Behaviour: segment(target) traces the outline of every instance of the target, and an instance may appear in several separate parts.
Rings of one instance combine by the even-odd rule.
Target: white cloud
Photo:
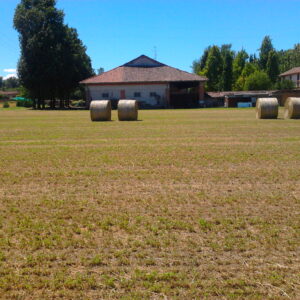
[[[6,73],[16,73],[16,69],[4,69],[3,71]]]
[[[10,74],[6,75],[4,78],[3,76],[3,80],[7,80],[9,78],[13,77],[17,78],[17,75],[15,74]]]

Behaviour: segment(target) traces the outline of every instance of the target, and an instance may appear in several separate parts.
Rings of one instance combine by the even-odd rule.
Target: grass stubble
[[[99,123],[91,122],[87,111],[42,111],[20,110],[0,111],[0,299],[7,299],[259,299],[299,299],[300,265],[299,239],[300,233],[300,124],[298,120],[256,120],[253,109],[204,109],[200,110],[174,110],[140,111],[140,122],[113,122]],[[118,119],[114,111],[113,120]]]

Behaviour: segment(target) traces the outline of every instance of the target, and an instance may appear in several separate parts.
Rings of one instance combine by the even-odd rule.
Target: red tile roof
[[[291,75],[295,74],[300,73],[300,67],[296,67],[294,68],[293,68],[279,75],[280,77],[284,76]]]
[[[103,73],[97,76],[92,77],[82,81],[79,83],[86,84],[93,84],[118,83],[122,83],[161,82],[184,81],[205,81],[208,79],[206,77],[200,76],[193,74],[168,66],[150,58],[144,55],[143,55],[121,66],[111,70]]]
[[[20,92],[16,91],[0,91],[0,93],[1,95],[12,96],[16,95]]]

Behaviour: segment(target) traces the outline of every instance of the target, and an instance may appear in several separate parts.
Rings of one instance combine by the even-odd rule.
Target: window
[[[134,97],[141,97],[141,93],[139,92],[134,92]]]
[[[150,97],[156,97],[158,95],[154,92],[150,92]]]
[[[102,93],[102,98],[108,98],[109,97],[109,93]]]

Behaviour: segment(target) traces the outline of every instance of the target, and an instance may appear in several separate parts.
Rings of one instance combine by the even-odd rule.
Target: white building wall
[[[161,106],[166,104],[166,92],[169,84],[150,84],[148,85],[92,85],[88,87],[91,100],[98,100],[111,99],[109,100],[121,99],[121,91],[124,90],[125,92],[125,99],[135,99],[143,102],[150,105],[157,106],[157,105]],[[140,97],[135,96],[135,93],[140,93]]]

